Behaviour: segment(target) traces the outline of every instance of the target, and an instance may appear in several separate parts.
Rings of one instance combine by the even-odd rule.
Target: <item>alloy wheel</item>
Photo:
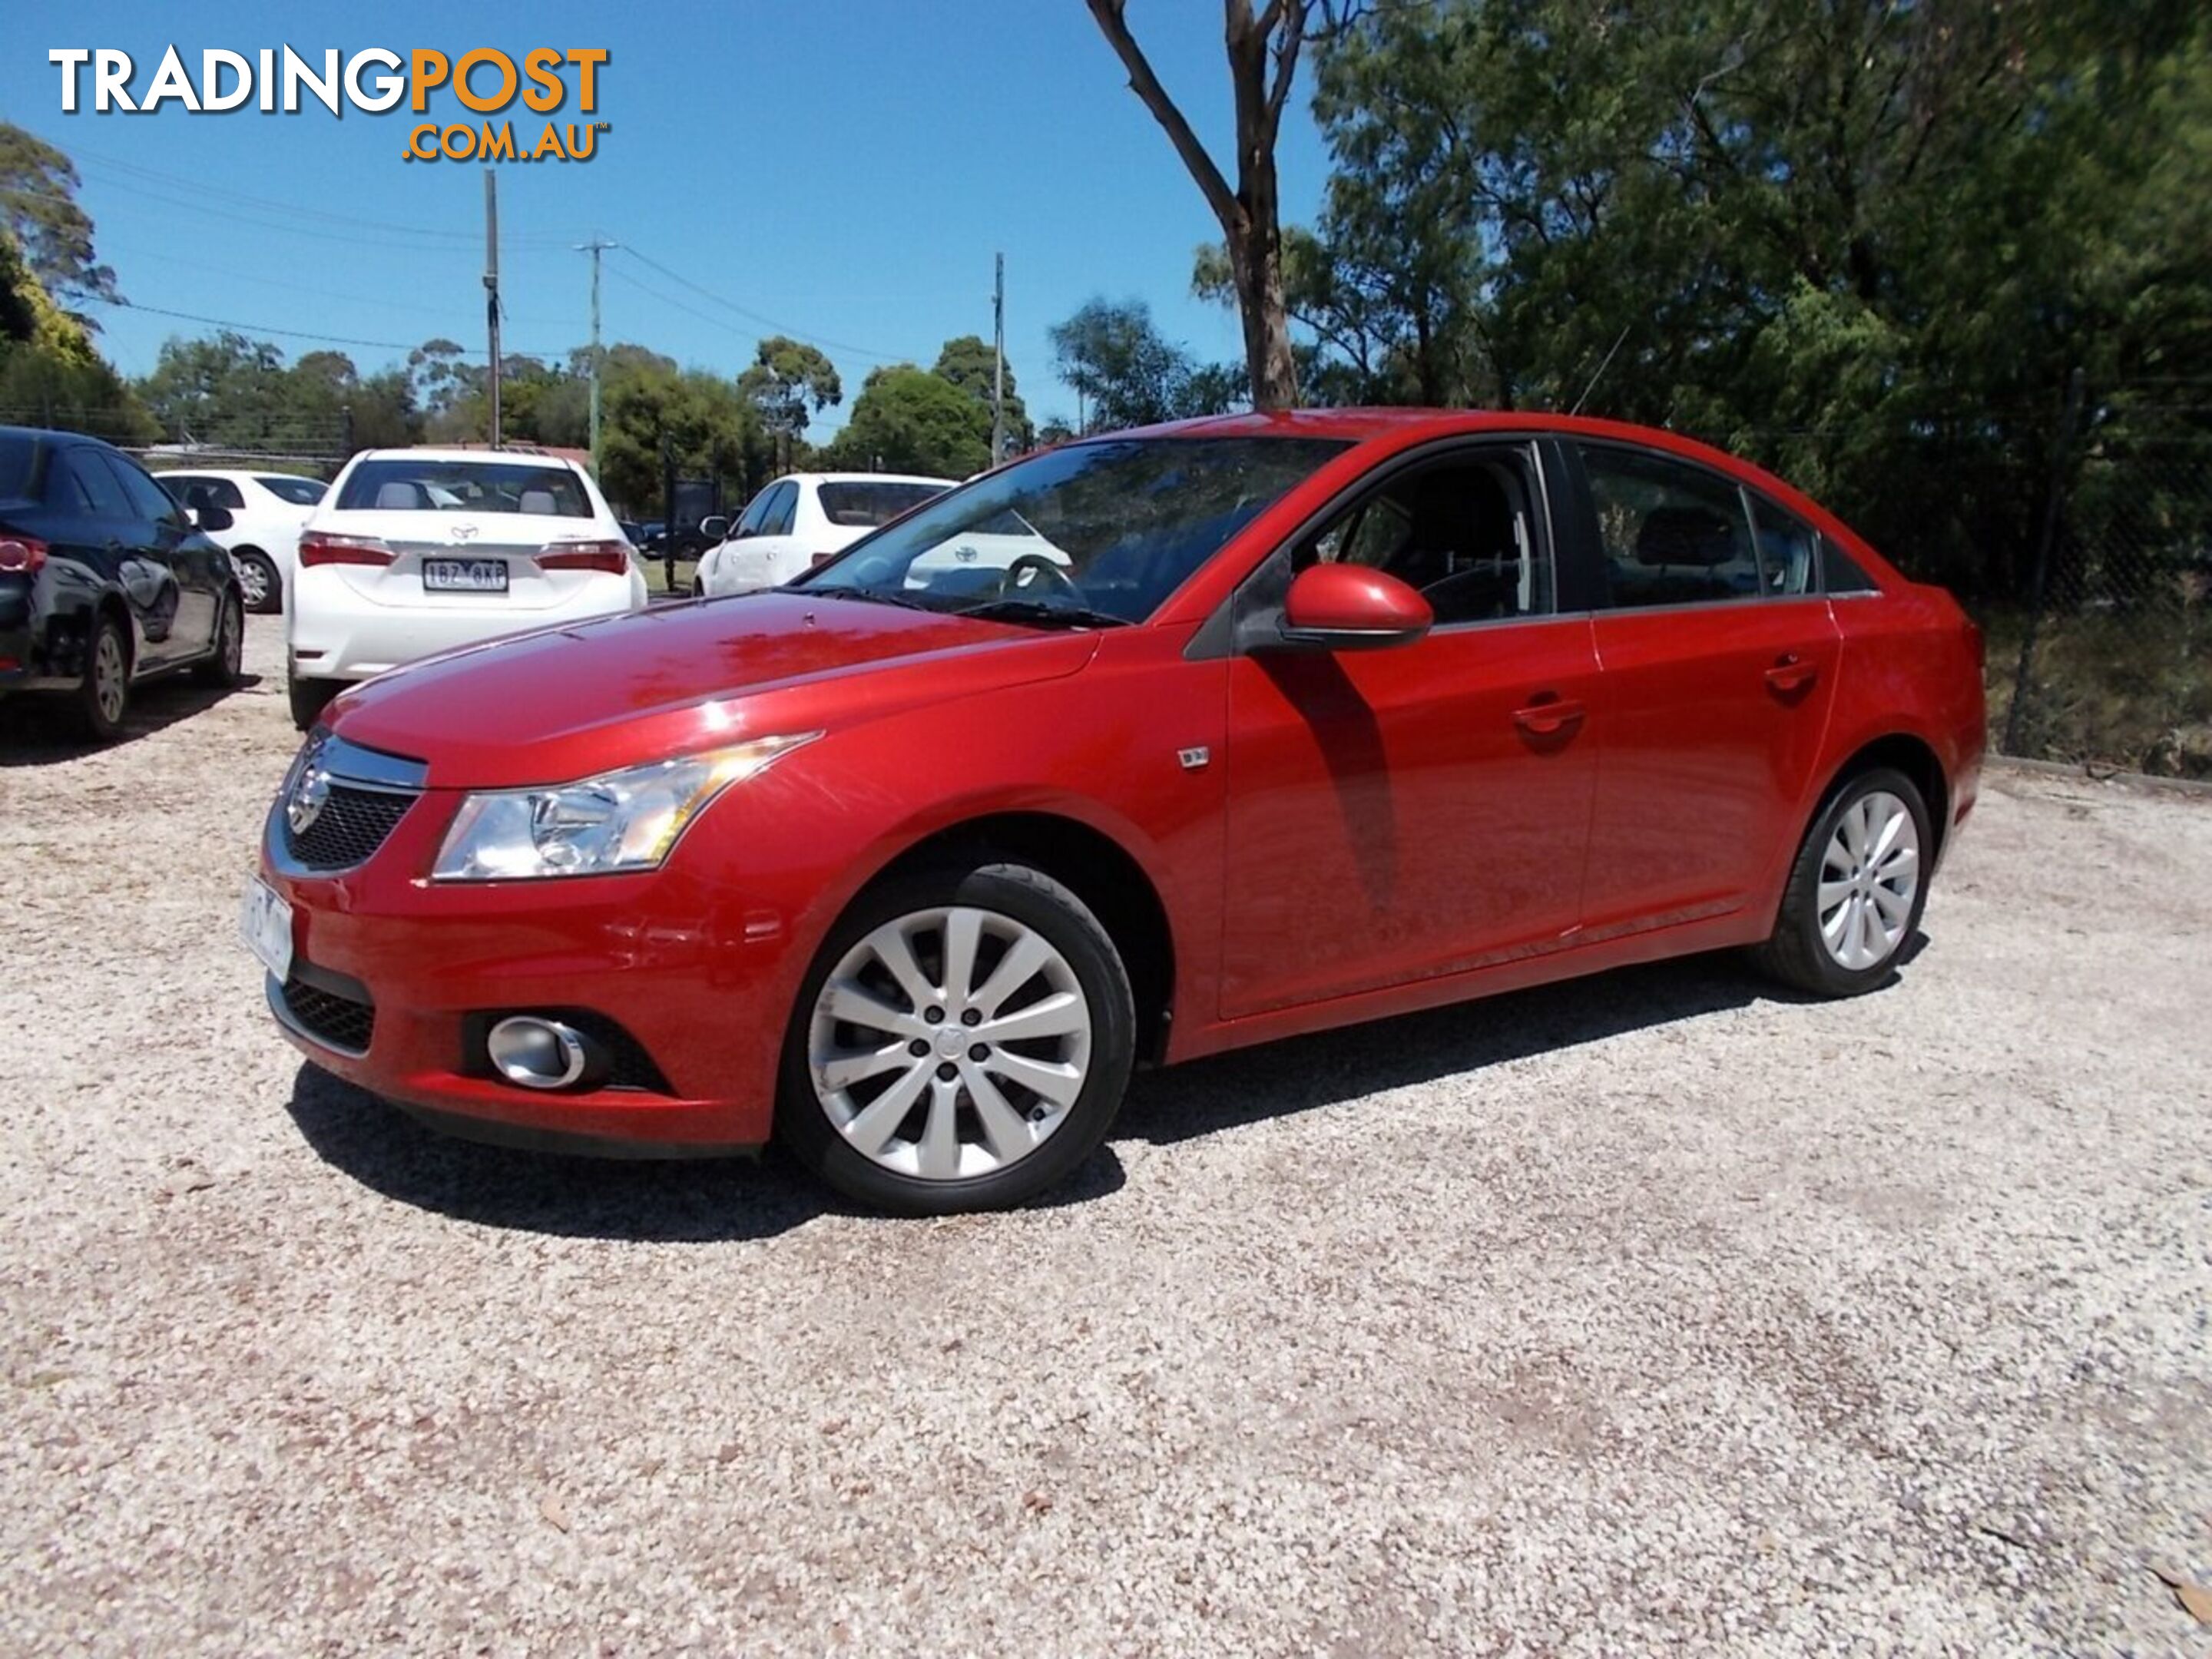
[[[246,606],[258,611],[270,597],[272,573],[268,566],[257,558],[241,557],[232,562]]]
[[[112,629],[101,629],[96,641],[93,666],[94,698],[102,720],[111,726],[118,723],[123,716],[127,692],[127,669],[120,641]]]
[[[1060,1127],[1084,1091],[1091,1059],[1092,1023],[1088,1000],[1071,963],[1042,933],[1003,914],[970,905],[915,911],[879,926],[851,947],[827,977],[811,1010],[808,1062],[814,1093],[830,1124],[856,1152],[889,1171],[938,1182],[994,1174],[1030,1156]]]
[[[1821,940],[1831,957],[1847,970],[1863,971],[1885,962],[1900,945],[1911,921],[1920,875],[1919,834],[1911,809],[1897,795],[1877,789],[1846,805],[1825,850],[1816,901]]]

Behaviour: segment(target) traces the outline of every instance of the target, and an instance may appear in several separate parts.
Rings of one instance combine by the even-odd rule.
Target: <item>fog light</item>
[[[487,1054],[495,1067],[506,1080],[520,1086],[547,1091],[568,1087],[583,1076],[587,1062],[587,1049],[582,1035],[562,1023],[530,1016],[506,1018],[492,1027],[486,1039]]]

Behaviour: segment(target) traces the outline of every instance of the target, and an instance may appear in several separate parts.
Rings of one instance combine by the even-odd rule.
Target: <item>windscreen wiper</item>
[[[1126,617],[1084,606],[1057,605],[1038,600],[1016,598],[997,598],[957,610],[953,615],[1036,624],[1103,628],[1129,625]]]
[[[808,597],[823,597],[894,605],[908,609],[936,612],[937,608],[902,594],[877,589],[825,586],[798,588],[792,591]]]

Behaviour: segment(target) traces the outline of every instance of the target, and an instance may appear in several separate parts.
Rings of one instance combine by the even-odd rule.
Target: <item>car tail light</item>
[[[397,556],[395,550],[376,538],[314,531],[302,535],[297,546],[297,562],[303,568],[338,564],[383,566],[391,564]]]
[[[535,556],[541,570],[586,570],[613,574],[626,574],[630,565],[629,544],[618,539],[550,543]]]
[[[46,562],[48,550],[46,542],[29,537],[0,537],[0,573],[35,574]]]

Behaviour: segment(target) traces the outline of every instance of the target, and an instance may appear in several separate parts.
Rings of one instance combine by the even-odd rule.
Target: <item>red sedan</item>
[[[1661,957],[1742,945],[1799,991],[1844,997],[1888,982],[1916,930],[1938,860],[1974,803],[1984,724],[1978,632],[1945,592],[1905,581],[1835,517],[1759,469],[1665,433],[1553,416],[1369,410],[1221,417],[1080,442],[1024,460],[930,501],[784,589],[535,633],[403,668],[341,697],[299,756],[271,811],[245,917],[278,1023],[313,1062],[462,1133],[635,1154],[754,1149],[773,1135],[846,1194],[896,1212],[944,1212],[1015,1204],[1066,1177],[1106,1135],[1133,1068]]]

